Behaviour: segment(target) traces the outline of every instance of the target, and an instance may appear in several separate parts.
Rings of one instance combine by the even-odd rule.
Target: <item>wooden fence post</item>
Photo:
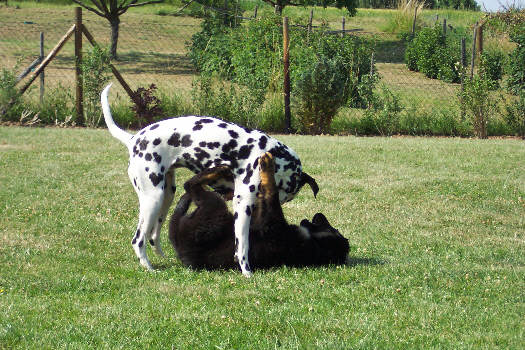
[[[44,96],[45,90],[45,74],[43,70],[40,76],[40,103],[43,103]],[[42,31],[40,34],[40,53],[39,57],[40,61],[43,61],[44,57],[44,34]]]
[[[477,29],[478,23],[476,22],[473,33],[473,44],[472,48],[471,65],[470,76],[471,80],[473,78],[475,61],[476,53],[476,43]]]
[[[477,32],[476,36],[477,40],[477,49],[480,55],[483,53],[483,24],[482,24],[477,27]]]
[[[253,19],[254,17],[254,19],[257,18],[258,6],[259,5],[256,5],[254,11]]]
[[[443,30],[442,28],[443,32],[443,35],[446,36],[447,31],[447,27],[446,20],[444,17],[443,22],[443,28],[442,26]]]
[[[345,35],[345,18],[343,15],[342,20],[342,30],[341,37],[344,37]]]
[[[290,88],[289,65],[289,34],[288,17],[283,17],[283,55],[284,77],[284,97],[285,119],[285,123],[286,133],[291,133],[291,122],[290,99]]]
[[[76,90],[76,120],[78,125],[84,125],[85,123],[84,119],[83,102],[83,83],[81,67],[82,63],[82,8],[81,7],[76,7],[75,10],[75,64]]]
[[[417,15],[417,7],[416,5],[414,12],[414,16],[412,26],[411,32],[411,36],[414,37],[415,35],[415,31]]]

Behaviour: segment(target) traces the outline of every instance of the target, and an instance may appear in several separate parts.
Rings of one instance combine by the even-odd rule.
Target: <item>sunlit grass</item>
[[[284,206],[286,216],[295,223],[320,211],[351,241],[350,265],[338,268],[302,269],[283,268],[256,272],[252,279],[245,279],[238,271],[196,272],[181,266],[170,247],[164,230],[161,241],[169,258],[162,259],[149,254],[158,273],[144,272],[136,260],[130,244],[138,213],[136,196],[126,175],[127,151],[104,130],[0,127],[0,310],[0,348],[15,349],[68,348],[170,348],[185,349],[240,348],[245,349],[294,348],[345,349],[469,348],[516,349],[523,345],[525,202],[525,148],[520,140],[480,140],[445,138],[372,138],[282,135],[276,136],[297,151],[307,172],[316,178],[321,190],[316,200],[308,190]],[[190,173],[180,168],[177,181],[179,190]]]

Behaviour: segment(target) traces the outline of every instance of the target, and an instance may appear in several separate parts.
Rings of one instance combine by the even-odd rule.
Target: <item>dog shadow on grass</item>
[[[382,265],[386,264],[386,261],[382,259],[376,258],[365,258],[353,256],[348,255],[345,266],[353,267],[361,265]]]

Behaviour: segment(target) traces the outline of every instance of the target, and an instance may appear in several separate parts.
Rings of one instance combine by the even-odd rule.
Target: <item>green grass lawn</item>
[[[145,272],[138,264],[130,244],[138,213],[136,196],[126,176],[127,151],[105,130],[0,127],[0,349],[110,348],[216,349],[372,349],[442,348],[457,349],[519,349],[524,345],[525,283],[525,149],[523,141],[510,139],[484,140],[441,138],[382,138],[277,136],[300,154],[306,171],[316,178],[321,190],[316,200],[308,189],[284,207],[288,219],[294,223],[321,210],[351,243],[349,266],[312,269],[283,268],[258,272],[249,280],[236,271],[196,272],[181,266],[168,243],[165,227],[162,240],[168,259],[160,259],[149,253],[157,273]],[[178,179],[179,189],[190,173],[182,169]]]

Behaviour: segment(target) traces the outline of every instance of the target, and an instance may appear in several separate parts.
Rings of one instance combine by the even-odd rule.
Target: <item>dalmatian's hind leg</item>
[[[163,199],[158,218],[154,224],[154,225],[149,242],[152,247],[154,252],[161,257],[166,257],[161,248],[160,237],[161,229],[166,217],[170,206],[173,200],[176,188],[174,178],[175,180],[174,170],[171,170],[166,173]]]
[[[138,257],[140,264],[149,270],[154,270],[146,254],[146,246],[145,242],[149,237],[149,233],[151,233],[155,225],[158,220],[163,201],[163,191],[159,189],[146,194],[142,192],[139,196],[139,204],[140,206],[139,221],[135,235],[132,241],[132,245],[136,255]]]

